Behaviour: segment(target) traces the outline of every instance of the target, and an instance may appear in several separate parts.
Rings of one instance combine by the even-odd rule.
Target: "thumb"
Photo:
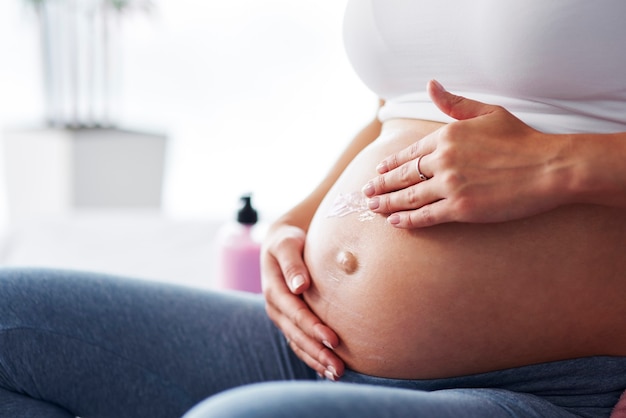
[[[431,80],[428,84],[427,89],[430,96],[433,102],[442,112],[451,117],[458,120],[464,120],[473,118],[491,113],[496,110],[496,106],[487,104],[466,98],[462,96],[455,95],[447,91],[440,83],[435,80]]]

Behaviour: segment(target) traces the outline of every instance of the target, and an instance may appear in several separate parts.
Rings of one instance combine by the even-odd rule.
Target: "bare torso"
[[[380,215],[375,215],[362,206],[360,188],[375,175],[375,167],[385,157],[407,146],[438,127],[436,123],[411,120],[395,120],[386,123],[380,137],[353,161],[321,204],[309,228],[304,256],[314,282],[304,298],[315,313],[339,335],[341,343],[336,352],[350,368],[362,373],[395,378],[434,378],[482,372],[540,362],[592,355],[626,355],[626,301],[626,256],[626,211],[599,206],[573,205],[519,221],[495,224],[448,224],[411,231],[395,229]]]

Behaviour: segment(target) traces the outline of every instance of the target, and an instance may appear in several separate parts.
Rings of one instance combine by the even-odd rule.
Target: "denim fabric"
[[[402,380],[378,378],[348,371],[339,383],[277,382],[251,385],[234,389],[208,399],[191,410],[184,418],[206,418],[213,417],[236,418],[330,417],[401,418],[408,417],[469,418],[503,417],[534,418],[608,417],[624,389],[626,372],[626,358],[590,357],[535,365],[481,374],[445,379],[421,380]]]
[[[381,379],[348,371],[340,383],[323,382],[289,350],[284,339],[265,314],[262,297],[243,294],[218,293],[167,284],[127,279],[92,273],[37,269],[0,269],[0,417],[115,417],[152,418],[185,416],[189,418],[208,417],[395,417],[497,416],[530,417],[607,416],[626,386],[626,358],[599,357],[565,361],[451,379],[419,380]]]

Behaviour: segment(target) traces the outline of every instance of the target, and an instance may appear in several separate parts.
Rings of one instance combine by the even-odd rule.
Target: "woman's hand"
[[[449,93],[437,82],[431,81],[427,87],[433,101],[443,112],[457,120],[424,137],[411,146],[383,160],[377,168],[380,175],[364,186],[363,191],[369,199],[369,206],[374,212],[390,214],[387,221],[398,228],[417,228],[448,222],[497,222],[518,219],[549,210],[563,203],[564,198],[558,194],[554,182],[559,170],[559,150],[567,144],[529,127],[502,107],[482,103]]]
[[[283,223],[276,223],[269,231],[262,253],[263,292],[266,300],[266,309],[270,318],[283,333],[288,341],[291,348],[301,360],[320,374],[331,380],[336,380],[343,374],[344,364],[332,350],[339,342],[337,335],[320,320],[309,308],[300,296],[310,286],[310,277],[303,259],[303,252],[306,233],[300,228]]]

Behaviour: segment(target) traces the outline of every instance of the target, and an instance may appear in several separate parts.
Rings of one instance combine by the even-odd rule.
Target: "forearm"
[[[280,218],[279,222],[285,222],[307,230],[310,222],[317,208],[328,191],[355,156],[364,148],[373,141],[380,135],[381,125],[376,118],[357,133],[353,139],[333,165],[325,177],[313,191],[300,203]]]
[[[626,208],[626,133],[616,133],[614,134],[582,134],[560,135],[558,140],[561,144],[556,156],[551,163],[552,192],[562,195],[563,204],[576,203],[594,204],[622,208]]]

